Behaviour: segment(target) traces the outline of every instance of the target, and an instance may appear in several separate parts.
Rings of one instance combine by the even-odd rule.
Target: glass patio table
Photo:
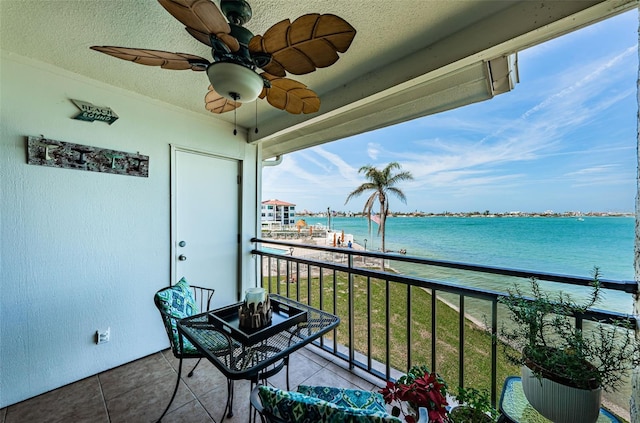
[[[185,318],[178,321],[177,326],[178,332],[189,341],[217,368],[228,378],[228,398],[225,412],[229,417],[233,415],[232,409],[233,399],[233,380],[244,379],[256,383],[277,373],[287,364],[289,355],[317,339],[338,326],[340,320],[337,316],[291,299],[271,293],[269,297],[273,308],[273,321],[271,325],[257,330],[246,330],[239,327],[237,313],[242,302]]]

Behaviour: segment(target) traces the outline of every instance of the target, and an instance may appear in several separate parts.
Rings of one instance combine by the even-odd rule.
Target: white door
[[[239,161],[178,148],[172,146],[172,277],[175,284],[183,276],[191,284],[215,289],[213,305],[217,307],[230,304],[238,300],[239,266],[239,227],[240,189],[239,178],[241,165]]]

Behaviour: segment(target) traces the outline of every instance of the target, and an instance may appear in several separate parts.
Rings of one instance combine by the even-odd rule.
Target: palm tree
[[[348,195],[345,204],[352,198],[360,195],[365,192],[372,191],[365,204],[362,212],[367,215],[369,224],[369,232],[371,229],[371,216],[374,205],[377,199],[380,205],[380,219],[378,233],[381,237],[381,244],[382,252],[385,252],[385,224],[389,209],[389,203],[388,198],[389,194],[393,194],[397,197],[404,203],[406,203],[406,197],[402,190],[394,186],[399,182],[413,179],[412,173],[405,171],[400,171],[401,167],[397,162],[390,162],[384,169],[380,170],[373,166],[369,165],[362,166],[358,172],[364,174],[368,181],[361,185]],[[391,174],[394,169],[400,170],[395,174]]]

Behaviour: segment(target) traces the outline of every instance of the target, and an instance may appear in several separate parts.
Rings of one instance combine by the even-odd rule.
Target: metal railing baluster
[[[459,299],[459,369],[458,384],[461,388],[465,386],[464,381],[464,344],[465,336],[464,338],[465,330],[465,296],[460,294]]]
[[[307,279],[306,277],[307,283],[307,300],[309,305],[312,305],[312,281],[310,269],[310,265],[308,263],[307,266]],[[297,279],[300,280],[300,274],[298,274]]]
[[[390,361],[390,319],[391,315],[390,300],[390,282],[387,278],[385,281],[385,317],[386,315],[385,324],[385,372],[387,380],[390,379],[391,372]]]
[[[337,293],[338,289],[337,278],[337,273],[335,269],[333,271],[333,312],[334,314],[338,314],[337,305]],[[338,351],[337,331],[337,327],[334,331],[333,345],[334,353]]]
[[[319,309],[324,311],[325,310],[324,305],[324,287],[323,272],[323,268],[319,266]],[[320,346],[324,347],[324,340],[324,336],[320,338]],[[335,340],[336,336],[336,332],[334,329],[333,333],[333,337]]]
[[[367,368],[369,371],[372,367],[372,349],[371,326],[371,300],[372,296],[371,291],[371,278],[367,276],[367,338]]]
[[[407,340],[407,369],[411,368],[412,364],[412,335],[411,337],[412,331],[412,297],[411,293],[412,289],[411,284],[406,286],[407,291],[406,304],[407,315],[406,324],[407,332],[406,336]]]
[[[491,404],[495,407],[497,403],[497,340],[496,340],[498,332],[498,303],[497,298],[492,301],[492,314],[491,333],[493,336],[491,346],[492,344],[491,353]]]
[[[349,326],[349,359],[350,369],[353,369],[353,363],[355,360],[355,343],[354,339],[355,335],[355,324],[354,301],[354,290],[353,275],[351,271],[353,267],[353,261],[352,255],[348,255],[348,266],[349,270],[347,275],[348,287],[348,304]]]
[[[437,372],[436,362],[437,348],[436,350],[437,342],[436,340],[437,336],[437,322],[436,317],[437,301],[436,290],[432,288],[431,293],[431,349],[431,372]]]

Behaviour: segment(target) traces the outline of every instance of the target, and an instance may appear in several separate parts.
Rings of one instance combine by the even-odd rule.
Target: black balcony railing
[[[541,281],[582,286],[588,286],[593,279],[587,278],[426,259],[395,254],[387,254],[344,248],[334,248],[255,238],[251,242],[257,243],[252,253],[260,258],[262,285],[270,291],[310,304],[339,315],[343,323],[334,332],[319,340],[316,345],[328,352],[347,361],[350,368],[358,368],[384,380],[394,379],[415,364],[426,364],[450,381],[457,380],[459,386],[481,385],[489,389],[493,405],[497,403],[498,382],[514,371],[501,356],[501,351],[494,341],[500,318],[506,318],[506,312],[497,300],[507,292],[466,286],[463,281],[468,277],[501,278],[501,286],[510,286],[533,277]],[[581,328],[585,320],[607,323],[625,322],[635,324],[635,317],[613,311],[591,310],[575,318],[575,324]],[[601,279],[602,288],[630,293],[636,293],[636,282]],[[282,249],[260,249],[261,243],[286,247]],[[417,273],[434,275],[434,277],[411,276],[412,269],[422,269]],[[457,329],[453,330],[441,323],[457,321]],[[293,251],[301,248],[313,254],[293,255]],[[479,380],[468,381],[467,376],[472,373],[481,375]],[[465,354],[473,349],[473,360]],[[451,351],[451,344],[457,344],[457,351]],[[403,266],[401,274],[393,269]],[[281,254],[289,249],[290,255]]]

